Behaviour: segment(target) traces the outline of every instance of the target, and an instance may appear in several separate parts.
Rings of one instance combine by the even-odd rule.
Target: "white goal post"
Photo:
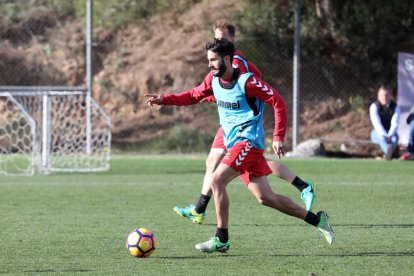
[[[13,175],[32,175],[36,172],[44,173],[61,172],[91,172],[106,171],[110,169],[111,136],[111,123],[109,117],[92,98],[87,96],[86,89],[74,87],[0,87],[0,174]]]

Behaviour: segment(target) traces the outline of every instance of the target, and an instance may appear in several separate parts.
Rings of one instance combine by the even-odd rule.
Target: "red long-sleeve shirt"
[[[274,141],[284,141],[287,127],[287,118],[286,103],[282,96],[273,88],[256,76],[252,75],[247,81],[245,87],[245,94],[247,98],[257,98],[272,106],[274,111],[275,126],[274,131]],[[213,72],[211,71],[200,85],[190,90],[185,91],[178,94],[167,94],[162,96],[162,105],[170,105],[183,106],[196,104],[208,97],[214,97],[212,86]],[[225,79],[220,82],[226,83]]]

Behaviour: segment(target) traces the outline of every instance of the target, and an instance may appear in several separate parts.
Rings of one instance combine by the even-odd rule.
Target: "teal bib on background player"
[[[236,59],[243,63],[245,68],[246,68],[247,72],[249,69],[249,68],[247,60],[242,57],[238,55],[234,55],[233,58],[234,59]]]
[[[236,143],[242,141],[249,141],[254,148],[261,149],[265,149],[263,121],[264,103],[258,99],[251,99],[250,105],[245,93],[245,85],[248,78],[254,74],[252,73],[240,74],[239,78],[233,88],[229,89],[224,88],[220,85],[218,77],[213,76],[212,86],[218,109],[220,120],[220,125],[222,126],[224,134],[224,145],[229,149]]]

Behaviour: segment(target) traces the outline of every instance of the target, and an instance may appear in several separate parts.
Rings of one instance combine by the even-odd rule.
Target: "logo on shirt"
[[[266,85],[259,80],[258,80],[254,77],[253,77],[251,82],[249,82],[253,85],[254,85],[259,88],[264,92],[265,92],[269,95],[273,95],[273,90],[271,89]]]
[[[231,153],[229,152],[227,152],[224,157],[224,159],[230,159],[231,155]]]
[[[230,109],[240,109],[240,103],[239,101],[235,102],[228,102],[220,100],[216,100],[218,101],[216,102],[218,106],[223,108]]]

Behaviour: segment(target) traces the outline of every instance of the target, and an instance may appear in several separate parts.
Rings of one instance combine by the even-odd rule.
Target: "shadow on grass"
[[[200,255],[198,256],[169,256],[157,257],[157,259],[178,259],[176,260],[185,259],[204,259],[207,257],[225,257],[227,258],[244,256],[246,255],[236,254],[230,254],[232,253],[227,254],[219,253],[221,254],[215,253],[210,253],[212,254],[206,253],[200,253]]]
[[[64,270],[58,270],[46,269],[44,270],[27,270],[20,272],[23,273],[55,273],[70,272],[77,273],[88,272],[92,272],[93,270],[82,269]],[[2,273],[11,273],[13,272],[5,271],[0,271],[0,275]]]
[[[274,257],[341,257],[339,258],[346,257],[381,257],[385,256],[392,257],[397,257],[414,256],[414,251],[402,252],[404,251],[398,252],[387,252],[377,251],[375,252],[359,252],[339,254],[257,254],[260,255]],[[215,253],[211,254],[205,254],[198,256],[171,256],[157,257],[157,259],[185,260],[186,259],[202,259],[214,257],[218,258],[219,257],[224,257],[228,258],[237,257],[246,257],[246,255],[240,254],[231,254],[233,253],[225,254],[220,254]]]
[[[387,256],[391,257],[406,256],[414,256],[414,251],[409,251],[407,252],[357,252],[353,253],[335,254],[267,254],[267,256],[284,257],[368,257]]]
[[[343,227],[362,228],[414,228],[414,224],[334,224],[331,226],[336,227]],[[257,224],[247,223],[245,224],[232,224],[229,226],[234,227],[253,227],[251,226],[258,227],[309,227],[309,225],[305,224],[298,225],[296,224]],[[202,225],[211,226],[216,226],[216,224],[212,223],[206,223]]]
[[[386,256],[390,257],[409,256],[414,256],[414,251],[410,251],[406,252],[403,251],[399,252],[388,252],[376,251],[374,252],[359,252],[339,254],[264,254],[265,256],[280,257],[371,257]],[[244,257],[247,255],[239,254],[231,254],[233,253],[225,254],[219,254],[215,253],[213,254],[205,254],[198,256],[171,256],[157,257],[157,259],[175,259],[179,260],[190,259],[204,259],[207,257],[224,257],[228,258],[235,257]],[[262,253],[258,255],[263,255]]]
[[[346,227],[365,228],[414,228],[414,224],[334,224],[335,227]]]

